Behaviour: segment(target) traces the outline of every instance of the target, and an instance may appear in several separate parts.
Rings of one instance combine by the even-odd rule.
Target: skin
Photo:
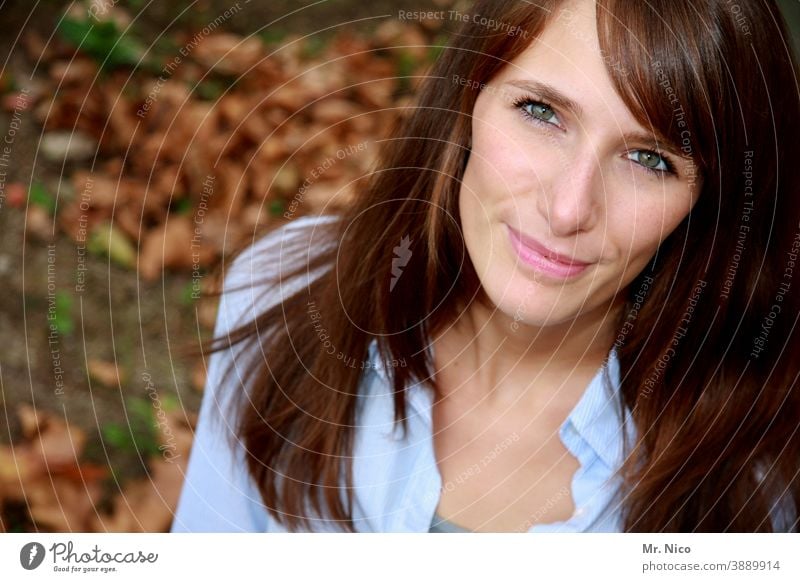
[[[503,68],[478,97],[473,111],[472,149],[458,200],[466,247],[484,289],[496,308],[489,311],[474,302],[468,312],[434,341],[434,359],[443,394],[434,407],[435,441],[443,481],[456,477],[512,434],[520,437],[491,466],[441,498],[440,515],[478,531],[510,531],[531,526],[525,518],[565,489],[579,464],[561,444],[557,431],[610,350],[615,334],[614,317],[624,301],[624,290],[649,262],[664,239],[678,226],[694,205],[701,184],[691,171],[691,162],[653,137],[652,129],[639,124],[614,89],[597,41],[594,1],[580,0],[568,3],[524,53]],[[521,261],[509,242],[506,224],[568,257],[592,263],[582,274],[565,281],[542,274]],[[563,495],[541,522],[567,519],[574,509],[570,495]],[[543,85],[575,104],[575,108],[527,90],[533,84]],[[675,173],[654,173],[671,163]]]

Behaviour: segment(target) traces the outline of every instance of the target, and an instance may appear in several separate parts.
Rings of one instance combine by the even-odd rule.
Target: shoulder
[[[233,531],[284,531],[283,527],[272,520],[261,501],[260,492],[248,472],[244,447],[237,437],[235,417],[230,407],[244,387],[240,377],[258,346],[254,344],[225,344],[225,349],[213,351],[208,359],[206,383],[184,481],[171,532],[198,531],[210,532]],[[237,255],[225,272],[214,334],[216,338],[229,342],[233,329],[252,320],[272,303],[279,301],[290,291],[282,284],[274,293],[266,283],[284,268],[283,262],[292,265],[304,253],[296,251],[313,244],[315,228],[338,218],[331,216],[301,218],[281,226],[260,238]],[[266,295],[256,291],[260,286],[267,291]],[[289,253],[282,251],[291,246],[296,248]]]
[[[341,217],[331,214],[325,215],[300,217],[276,228],[256,239],[239,253],[232,262],[231,269],[232,274],[246,274],[248,266],[260,265],[280,259],[280,256],[275,256],[271,253],[279,252],[283,249],[295,246],[298,242],[307,244],[312,242],[320,242],[321,234],[323,227],[339,221]]]
[[[298,266],[298,262],[307,261],[313,251],[336,242],[325,237],[324,228],[338,221],[338,215],[303,216],[283,225],[258,238],[236,255],[229,265],[223,267],[222,273],[223,283],[215,331],[216,337],[244,323],[283,300],[309,281],[316,273],[306,273],[307,276],[282,284],[278,281],[279,277]]]

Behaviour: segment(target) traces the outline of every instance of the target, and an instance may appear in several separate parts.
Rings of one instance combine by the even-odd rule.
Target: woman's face
[[[666,144],[656,142],[651,130],[639,124],[614,90],[597,39],[594,1],[569,2],[525,52],[505,67],[479,95],[473,111],[471,152],[460,193],[459,206],[467,249],[487,295],[500,310],[516,321],[536,326],[561,324],[595,309],[604,309],[650,261],[661,242],[672,232],[693,207],[700,184],[693,178],[692,163]],[[545,248],[560,255],[555,261]]]

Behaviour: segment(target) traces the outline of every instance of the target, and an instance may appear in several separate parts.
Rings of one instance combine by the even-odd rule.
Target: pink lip
[[[567,257],[549,249],[537,241],[518,232],[506,225],[509,235],[509,240],[522,261],[530,265],[540,272],[562,279],[573,277],[579,274],[592,264]]]

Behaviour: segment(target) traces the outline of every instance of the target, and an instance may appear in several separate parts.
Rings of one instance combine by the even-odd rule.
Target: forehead
[[[532,80],[550,85],[579,105],[585,116],[581,121],[589,125],[599,120],[610,121],[625,131],[642,129],[617,92],[608,71],[613,64],[600,48],[597,32],[595,4],[592,0],[576,0],[565,3],[553,13],[540,35],[519,55],[502,69],[494,81],[496,83],[505,83],[516,80]]]

